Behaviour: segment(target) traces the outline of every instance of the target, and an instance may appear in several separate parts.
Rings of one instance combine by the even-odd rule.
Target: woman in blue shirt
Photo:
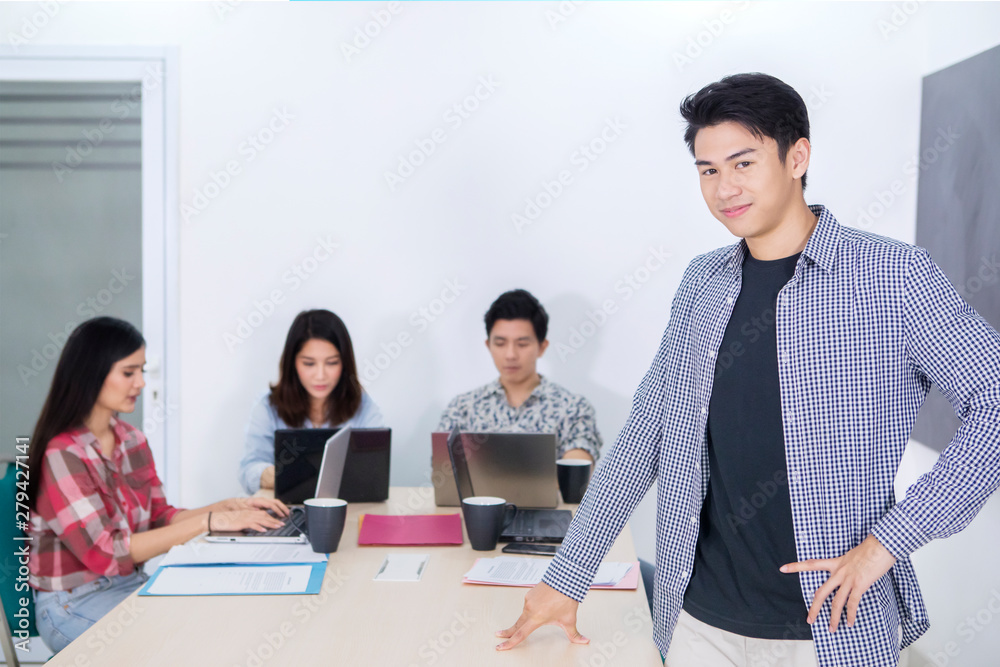
[[[367,427],[385,427],[384,420],[378,407],[360,385],[351,340],[343,320],[328,310],[302,311],[294,320],[288,333],[281,358],[279,379],[253,408],[247,427],[245,453],[240,465],[240,482],[248,493],[253,494],[261,488],[274,488],[274,435],[276,430],[292,428]]]

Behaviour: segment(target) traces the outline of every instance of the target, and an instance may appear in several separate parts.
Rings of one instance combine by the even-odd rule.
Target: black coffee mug
[[[327,498],[311,498],[304,501],[306,513],[307,533],[314,552],[319,553],[329,553],[336,552],[344,529],[346,520],[347,502],[341,499]]]
[[[517,510],[516,506],[508,503],[502,498],[486,496],[478,496],[462,499],[462,509],[466,527],[472,549],[482,551],[490,551],[495,549],[500,535],[511,523]]]
[[[559,459],[557,463],[557,476],[560,490],[564,503],[578,504],[582,499],[589,483],[591,468],[591,462],[579,459]]]

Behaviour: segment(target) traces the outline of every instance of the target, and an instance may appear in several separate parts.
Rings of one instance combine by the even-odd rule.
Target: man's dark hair
[[[800,138],[809,139],[809,124],[807,108],[801,96],[791,87],[775,77],[760,73],[744,73],[724,77],[720,81],[706,85],[696,93],[685,98],[680,105],[680,112],[687,124],[684,139],[693,156],[696,133],[703,128],[713,126],[730,121],[737,122],[758,138],[770,137],[777,142],[778,155],[783,165],[789,148]],[[806,185],[806,174],[802,174],[801,183],[804,191]]]
[[[484,317],[488,338],[496,321],[501,319],[506,320],[526,319],[530,321],[539,343],[545,341],[547,333],[548,316],[544,308],[536,298],[524,289],[516,289],[503,293],[492,304]]]

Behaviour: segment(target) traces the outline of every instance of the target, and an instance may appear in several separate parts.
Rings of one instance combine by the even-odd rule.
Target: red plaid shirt
[[[95,435],[85,428],[60,434],[49,442],[43,461],[39,489],[28,532],[32,539],[29,564],[29,583],[34,588],[47,591],[69,590],[102,576],[127,575],[136,569],[129,552],[131,534],[167,525],[179,510],[166,503],[163,492],[145,436],[129,424],[112,418],[116,445],[111,459],[106,458]]]

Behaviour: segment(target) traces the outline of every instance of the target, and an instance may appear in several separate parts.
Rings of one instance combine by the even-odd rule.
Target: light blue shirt
[[[269,403],[270,389],[257,402],[252,410],[246,430],[245,452],[240,464],[239,477],[240,482],[245,491],[250,494],[256,493],[260,488],[260,478],[266,467],[274,465],[274,435],[276,430],[291,428],[279,416],[275,407]],[[363,391],[361,404],[354,416],[335,427],[376,428],[385,428],[385,421],[379,408],[367,393]],[[332,428],[329,423],[315,425],[307,418],[304,424],[304,428]]]

